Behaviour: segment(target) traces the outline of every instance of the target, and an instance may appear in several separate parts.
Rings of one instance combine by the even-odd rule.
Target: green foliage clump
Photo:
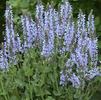
[[[0,100],[92,100],[93,96],[97,94],[94,94],[100,89],[101,77],[98,77],[88,83],[86,83],[86,86],[78,88],[78,89],[73,88],[71,83],[67,83],[69,84],[66,86],[62,86],[59,84],[60,78],[60,70],[63,69],[64,63],[65,65],[65,60],[68,56],[68,54],[64,57],[63,55],[55,54],[50,58],[46,59],[40,55],[39,51],[35,49],[29,49],[29,50],[26,54],[22,55],[24,56],[24,59],[19,59],[21,55],[18,55],[19,63],[18,65],[13,65],[8,69],[5,71],[0,71]],[[101,100],[97,98],[93,100]]]

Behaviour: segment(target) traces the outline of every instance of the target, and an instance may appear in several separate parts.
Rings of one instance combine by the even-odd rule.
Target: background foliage
[[[4,16],[6,5],[6,0],[1,0],[3,1],[0,0],[0,44],[3,40],[3,34],[1,33],[4,33],[5,27],[5,16]]]

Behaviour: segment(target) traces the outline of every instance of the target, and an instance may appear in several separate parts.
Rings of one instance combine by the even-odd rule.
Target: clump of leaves
[[[72,87],[72,86],[69,82],[69,85],[64,87],[59,84],[60,71],[63,67],[65,63],[65,61],[64,63],[65,57],[63,56],[58,54],[54,54],[51,58],[46,59],[42,57],[38,51],[38,49],[36,52],[36,49],[29,49],[27,53],[24,54],[25,59],[19,59],[24,62],[21,64],[15,65],[17,66],[13,65],[7,70],[5,71],[0,71],[0,100],[90,100],[90,99],[95,92],[99,90],[100,86],[101,78],[99,77],[98,77],[90,82],[83,88],[76,89]]]

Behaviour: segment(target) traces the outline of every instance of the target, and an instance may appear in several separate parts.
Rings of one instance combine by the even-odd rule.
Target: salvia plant
[[[86,15],[80,10],[76,21],[74,21],[72,11],[72,7],[69,3],[68,1],[64,2],[60,5],[58,10],[54,9],[53,5],[48,5],[47,9],[40,3],[36,5],[36,10],[35,19],[33,20],[31,16],[26,14],[21,15],[22,32],[23,30],[22,38],[21,38],[19,33],[15,32],[14,27],[13,18],[12,7],[8,5],[7,4],[5,14],[6,24],[6,28],[3,46],[0,51],[0,68],[4,70],[8,68],[10,64],[17,65],[18,61],[17,56],[17,54],[27,54],[29,49],[33,48],[37,48],[39,51],[40,56],[41,56],[48,61],[53,56],[56,54],[62,56],[62,55],[65,57],[64,62],[65,63],[60,72],[60,82],[59,84],[64,87],[71,83],[74,88],[79,88],[85,85],[87,81],[88,81],[92,80],[95,76],[99,76],[101,75],[100,70],[97,66],[98,56],[97,43],[97,39],[94,24],[94,16],[91,11],[89,15],[88,16],[88,20],[86,20]]]

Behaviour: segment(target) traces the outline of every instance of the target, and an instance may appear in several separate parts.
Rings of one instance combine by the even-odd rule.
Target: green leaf
[[[51,96],[49,96],[45,99],[48,100],[56,100]]]
[[[56,96],[60,96],[61,94],[61,92],[59,91],[53,91],[53,94]]]
[[[10,100],[18,100],[18,97],[17,96],[13,96],[13,94],[10,98]]]
[[[99,41],[98,44],[98,48],[101,48],[101,41]]]
[[[95,19],[95,25],[99,25],[100,21],[100,19],[98,15]]]

